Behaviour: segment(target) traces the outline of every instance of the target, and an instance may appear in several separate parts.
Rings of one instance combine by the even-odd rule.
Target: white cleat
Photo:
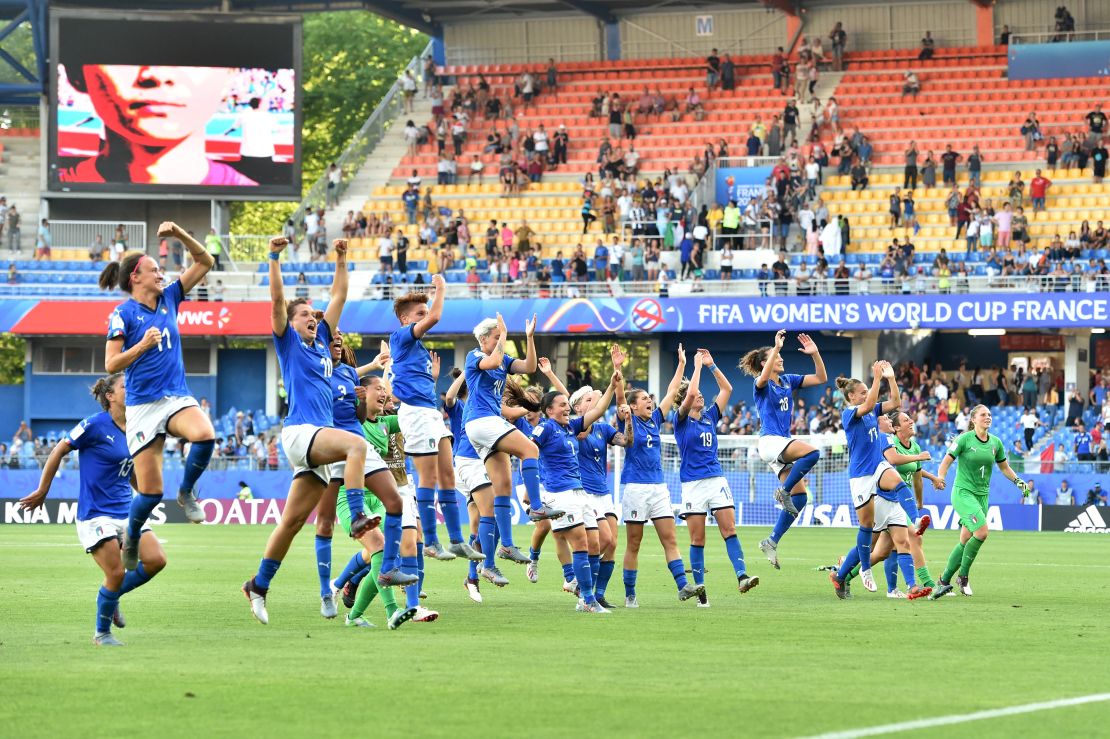
[[[467,579],[464,584],[469,598],[474,602],[479,604],[483,602],[483,598],[479,588],[479,581]]]
[[[579,599],[575,611],[580,612],[598,614],[608,614],[612,612],[605,608],[595,601],[588,603],[581,599]]]
[[[338,613],[334,593],[327,596],[322,597],[320,611],[322,616],[326,619],[333,619],[337,617]]]
[[[439,616],[439,612],[420,606],[418,606],[412,620],[415,622],[434,622]]]
[[[863,585],[869,592],[877,592],[877,587],[871,569],[867,569],[865,570],[861,569],[860,574],[860,578]]]
[[[572,594],[577,595],[579,591],[579,587],[576,579],[573,579],[569,581],[564,581],[562,588],[563,591]]]
[[[363,628],[375,628],[375,625],[361,616],[351,620],[349,613],[345,618],[345,626]]]
[[[124,646],[124,644],[116,639],[110,632],[94,633],[93,643],[97,646]]]
[[[900,590],[896,589],[887,592],[886,597],[893,599],[905,599],[908,597],[906,593]]]
[[[759,547],[763,552],[772,566],[776,569],[781,569],[780,566],[777,554],[777,544],[769,538],[766,538],[759,543]]]
[[[264,625],[268,625],[268,614],[266,606],[266,593],[258,591],[254,589],[254,580],[253,579],[246,581],[242,587],[242,591],[248,599],[254,618]]]
[[[632,595],[634,596],[626,597],[625,608],[639,608],[639,604],[636,596]]]
[[[527,564],[526,573],[527,579],[532,583],[538,583],[538,561],[532,561]]]

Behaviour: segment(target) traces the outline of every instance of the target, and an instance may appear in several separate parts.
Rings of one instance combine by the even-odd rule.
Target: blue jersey
[[[860,417],[856,412],[857,406],[846,407],[842,413],[842,425],[846,432],[849,461],[849,478],[869,477],[875,473],[880,463],[884,460],[882,440],[886,440],[886,435],[879,432],[878,425],[878,417],[882,414],[881,405],[877,403],[872,412]]]
[[[392,382],[392,393],[402,402],[409,405],[434,409],[438,406],[434,380],[431,373],[431,357],[429,352],[414,334],[415,323],[399,328],[390,335],[389,344],[393,375]]]
[[[1084,431],[1085,432],[1076,433],[1074,439],[1076,454],[1089,454],[1091,450],[1092,437],[1088,432]]]
[[[762,389],[755,385],[753,394],[760,421],[760,435],[791,437],[790,431],[793,407],[793,392],[801,386],[804,376],[796,374],[781,374],[778,383],[769,380]]]
[[[357,417],[357,408],[358,400],[355,394],[355,388],[360,384],[356,369],[349,365],[341,363],[335,366],[331,378],[333,423],[336,428],[346,430],[356,434],[360,437],[364,436],[362,427]]]
[[[578,439],[578,462],[583,488],[586,492],[597,495],[609,495],[609,488],[607,474],[607,448],[618,431],[610,425],[596,421],[589,430],[588,434]]]
[[[289,426],[305,424],[320,427],[333,427],[332,385],[333,365],[329,348],[332,338],[327,322],[319,321],[316,339],[310,344],[306,344],[291,326],[287,326],[283,336],[273,335],[278,360],[288,398],[288,412],[284,423]]]
[[[660,437],[660,431],[663,421],[662,412],[656,407],[648,421],[632,414],[633,444],[627,448],[625,465],[622,474],[622,481],[626,483],[656,484],[663,483]]]
[[[132,494],[129,479],[132,466],[132,460],[127,447],[124,431],[115,423],[109,412],[105,411],[86,418],[69,431],[65,438],[70,446],[78,450],[80,486],[77,515],[77,520],[86,520],[99,516],[105,516],[115,519],[124,519],[128,517]]]
[[[478,348],[468,354],[465,363],[465,373],[469,394],[464,414],[464,423],[480,418],[501,416],[501,408],[502,394],[507,375],[515,358],[505,354],[499,367],[488,370],[479,369],[479,363],[487,357]]]
[[[541,484],[548,493],[559,493],[572,490],[582,489],[583,485],[579,472],[577,435],[583,431],[584,421],[581,417],[575,417],[565,426],[549,418],[544,418],[533,429],[531,435],[533,442],[537,445],[542,463],[540,467]]]
[[[186,382],[177,317],[177,307],[185,298],[180,281],[175,281],[166,286],[153,310],[132,298],[116,307],[109,319],[108,340],[123,338],[123,351],[127,351],[141,342],[146,332],[151,328],[159,329],[161,336],[157,346],[141,355],[124,371],[127,391],[126,405],[139,405],[171,396],[189,396],[190,392]]]
[[[678,411],[673,412],[671,418],[676,440],[680,455],[680,482],[686,482],[705,479],[724,475],[718,459],[718,443],[716,424],[721,418],[720,411],[716,404],[711,404],[705,407],[699,419],[695,419],[688,414],[684,419]]]
[[[464,404],[462,400],[457,399],[454,404],[446,407],[450,430],[453,435],[453,457],[473,459],[479,459],[479,455],[473,447],[463,427]]]

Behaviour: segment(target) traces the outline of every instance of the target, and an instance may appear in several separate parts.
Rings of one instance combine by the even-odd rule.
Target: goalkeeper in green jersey
[[[1032,488],[1011,469],[1003,442],[990,432],[992,418],[990,409],[982,404],[971,409],[970,418],[972,429],[962,434],[950,445],[938,470],[938,477],[944,479],[953,461],[957,462],[957,472],[951,495],[951,501],[961,523],[960,540],[950,555],[944,573],[930,596],[934,600],[952,591],[951,579],[954,575],[963,595],[970,596],[969,571],[989,532],[987,523],[988,503],[991,475],[995,466],[1027,496]]]

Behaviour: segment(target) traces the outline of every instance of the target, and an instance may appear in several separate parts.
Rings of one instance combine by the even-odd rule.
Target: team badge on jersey
[[[637,518],[637,511],[633,509],[630,513],[630,518],[635,519]]]

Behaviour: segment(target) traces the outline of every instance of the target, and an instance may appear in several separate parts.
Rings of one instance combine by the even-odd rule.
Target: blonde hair
[[[479,322],[474,328],[473,333],[477,341],[481,342],[486,337],[498,326],[498,321],[493,318],[486,318]]]
[[[837,377],[835,382],[837,387],[846,398],[849,393],[853,392],[857,385],[862,385],[863,383],[857,379],[841,376]]]
[[[688,379],[683,378],[678,387],[676,393],[674,404],[676,408],[681,406],[684,402],[687,394],[690,388],[691,383]]]

